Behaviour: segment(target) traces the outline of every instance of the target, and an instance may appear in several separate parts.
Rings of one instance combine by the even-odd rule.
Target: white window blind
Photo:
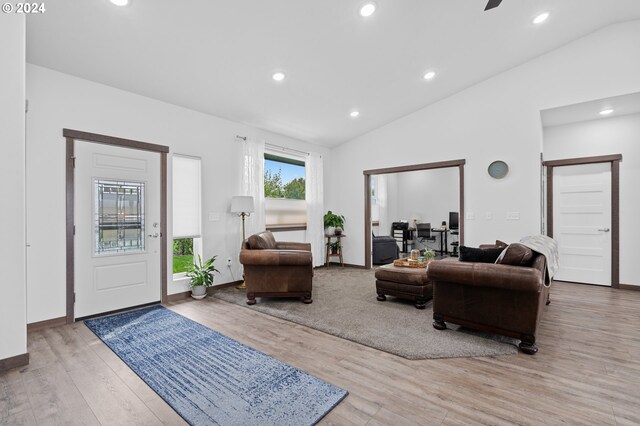
[[[200,237],[201,233],[201,160],[198,158],[175,155],[173,154],[173,238],[195,238]]]

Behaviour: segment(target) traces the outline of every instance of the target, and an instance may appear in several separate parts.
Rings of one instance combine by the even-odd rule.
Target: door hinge
[[[28,113],[29,109],[29,101],[27,98],[25,101],[25,113]]]
[[[76,227],[74,224],[73,229],[73,235],[77,234],[76,233]]]
[[[75,168],[76,164],[76,157],[74,156],[75,157],[71,157],[72,163],[72,168]]]
[[[76,301],[76,294],[74,291],[73,296],[73,303],[77,302]]]

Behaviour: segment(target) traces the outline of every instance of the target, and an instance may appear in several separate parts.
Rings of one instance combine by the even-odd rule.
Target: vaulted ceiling
[[[28,62],[149,97],[304,140],[330,146],[345,142],[609,24],[640,18],[640,0],[504,0],[499,7],[485,12],[486,0],[375,0],[376,13],[366,18],[358,14],[364,0],[191,0],[187,1],[133,0],[125,7],[114,6],[109,0],[58,0],[47,4],[46,13],[27,17],[27,58]],[[531,23],[535,16],[545,11],[551,14],[540,26]],[[283,72],[287,78],[278,83],[271,78],[274,72]],[[427,71],[436,71],[432,80],[422,78]],[[357,110],[361,114],[353,119],[349,113]]]

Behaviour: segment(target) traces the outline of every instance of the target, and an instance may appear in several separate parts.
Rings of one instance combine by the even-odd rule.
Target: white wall
[[[2,144],[2,154],[0,158],[0,189],[3,199],[3,207],[0,211],[0,235],[2,239],[0,246],[0,269],[2,273],[0,284],[0,360],[27,353],[26,326],[26,318],[25,233],[25,113],[25,15],[11,15],[1,14],[0,19],[0,86],[0,140]]]
[[[615,154],[622,153],[623,159],[620,165],[620,283],[632,285],[640,285],[640,269],[637,264],[637,247],[640,236],[639,216],[640,206],[640,192],[637,187],[640,182],[640,113],[544,128],[544,155],[546,160]]]
[[[65,146],[62,129],[67,128],[159,144],[168,145],[171,152],[202,157],[203,256],[207,257],[218,254],[217,266],[224,274],[215,277],[218,284],[242,279],[238,263],[238,254],[241,242],[241,220],[229,212],[231,196],[241,194],[241,143],[234,141],[237,135],[264,139],[268,142],[298,150],[320,152],[328,164],[330,159],[327,149],[237,123],[193,111],[33,65],[27,63],[27,94],[31,107],[27,123],[28,195],[27,239],[31,246],[29,250],[28,309],[28,323],[64,316],[65,312]],[[184,291],[188,288],[184,282],[174,283],[169,280],[168,294]],[[226,257],[232,257],[234,265],[231,271],[226,267]],[[220,221],[209,221],[209,213],[218,213]],[[168,229],[171,236],[171,212],[169,208]],[[303,238],[300,233],[287,236]],[[169,168],[169,189],[171,184]]]
[[[456,159],[466,159],[465,174],[465,211],[476,215],[474,220],[465,219],[465,245],[475,245],[496,240],[517,241],[524,235],[540,233],[540,155],[542,144],[541,110],[640,90],[640,59],[637,42],[640,37],[640,20],[607,27],[524,64],[471,87],[441,101],[333,149],[326,207],[345,215],[349,225],[350,238],[344,243],[345,263],[364,265],[364,227],[363,170]],[[488,165],[498,158],[511,165],[509,176],[501,180],[493,180],[486,172]],[[506,212],[519,212],[520,220],[506,220]],[[492,213],[492,220],[485,219],[487,211]],[[438,80],[445,81],[447,75],[442,73]]]
[[[413,226],[413,218],[419,218],[418,222],[430,222],[433,227],[439,227],[442,221],[449,221],[449,211],[458,211],[459,198],[458,167],[453,168],[437,169],[399,173],[397,188],[398,216],[393,221],[401,219],[410,221],[410,226]]]

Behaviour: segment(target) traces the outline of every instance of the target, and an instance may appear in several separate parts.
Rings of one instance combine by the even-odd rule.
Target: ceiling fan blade
[[[486,11],[494,8],[499,6],[501,4],[502,0],[489,0],[489,1],[487,4],[487,5],[484,10]]]

